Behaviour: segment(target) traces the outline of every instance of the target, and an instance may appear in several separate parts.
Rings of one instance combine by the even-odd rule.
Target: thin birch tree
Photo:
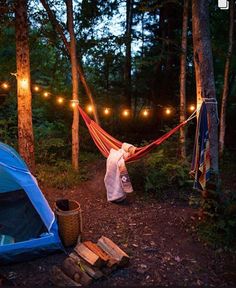
[[[72,135],[72,167],[76,170],[78,170],[79,148],[79,112],[77,108],[79,97],[78,95],[79,91],[79,85],[77,69],[76,43],[75,32],[74,34],[73,13],[73,5],[72,0],[67,0],[66,3],[67,8],[67,12],[68,28],[70,36],[70,53],[71,63],[72,85],[72,96],[73,102],[71,102],[75,105],[73,111]]]

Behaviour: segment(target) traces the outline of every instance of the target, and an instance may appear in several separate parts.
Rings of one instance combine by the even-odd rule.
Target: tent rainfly
[[[7,263],[28,260],[63,248],[58,233],[58,229],[55,216],[39,187],[36,180],[29,170],[25,163],[15,150],[9,146],[0,142],[0,263]]]

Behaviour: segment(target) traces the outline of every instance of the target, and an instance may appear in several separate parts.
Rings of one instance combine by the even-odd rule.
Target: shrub
[[[186,185],[190,183],[188,174],[189,170],[189,166],[187,164],[177,160],[176,158],[169,158],[165,156],[164,150],[159,150],[158,152],[150,154],[151,155],[138,164],[132,165],[129,169],[131,178],[134,183],[138,182],[138,185],[134,185],[134,189],[135,188],[143,190],[147,193],[152,193],[158,198],[163,198],[165,195],[167,190],[177,190]]]
[[[203,240],[212,245],[216,248],[222,247],[226,249],[236,249],[236,200],[235,193],[228,193],[230,194],[225,194],[221,197],[219,196],[223,194],[216,194],[212,197],[213,194],[209,197],[206,198],[198,196],[192,197],[190,200],[190,205],[200,208],[200,211],[202,211],[203,221],[200,222],[198,226],[198,233]]]

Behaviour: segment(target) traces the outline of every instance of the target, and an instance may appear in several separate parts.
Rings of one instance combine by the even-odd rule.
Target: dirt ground
[[[134,193],[130,195],[126,204],[112,204],[107,202],[105,188],[103,182],[105,170],[105,162],[99,160],[92,168],[94,179],[83,183],[79,187],[69,190],[60,190],[43,187],[42,190],[52,207],[56,199],[67,198],[79,201],[81,205],[83,217],[83,240],[90,240],[97,241],[99,237],[103,235],[111,239],[131,256],[129,267],[118,270],[109,276],[93,283],[90,287],[138,287],[142,286],[157,287],[163,286],[180,287],[236,287],[236,269],[235,254],[224,252],[220,249],[214,250],[198,239],[194,230],[194,226],[197,220],[196,212],[186,204],[173,202],[164,203],[138,196]],[[60,265],[67,256],[66,253],[58,253],[37,260],[0,267],[0,273],[10,280],[14,284],[21,287],[53,287],[50,270],[53,265]]]

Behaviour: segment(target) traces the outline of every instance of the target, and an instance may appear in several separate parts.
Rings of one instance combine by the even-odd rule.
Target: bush
[[[197,198],[195,198],[195,206],[198,202],[198,206],[203,212],[204,219],[198,226],[198,232],[202,239],[208,243],[216,248],[222,247],[227,250],[228,249],[236,249],[236,200],[235,193],[231,193],[223,196],[224,198],[217,197],[213,198],[207,198],[199,197],[197,202]],[[217,195],[220,196],[220,194]]]
[[[189,204],[199,209],[200,215],[202,219],[201,223],[198,226],[198,233],[202,239],[217,248],[220,247],[226,249],[236,249],[236,193],[232,191],[234,186],[235,156],[235,154],[232,150],[231,153],[225,154],[223,159],[221,159],[221,168],[222,184],[218,191],[213,190],[214,186],[211,185],[210,180],[207,186],[207,189],[201,196],[199,192],[190,198],[190,202]]]
[[[189,165],[180,161],[175,158],[169,158],[165,156],[164,150],[160,150],[156,153],[152,153],[149,157],[145,159],[141,162],[136,164],[129,167],[130,175],[131,179],[135,189],[142,190],[147,193],[151,193],[157,197],[161,199],[165,197],[167,190],[178,190],[182,187],[187,185],[193,181],[189,181]]]
[[[70,149],[69,144],[66,144],[66,137],[61,135],[66,135],[66,128],[64,124],[59,122],[52,122],[44,121],[43,123],[35,127],[34,131],[35,135],[35,155],[37,163],[43,163],[52,164],[56,163],[58,159],[67,159]]]

